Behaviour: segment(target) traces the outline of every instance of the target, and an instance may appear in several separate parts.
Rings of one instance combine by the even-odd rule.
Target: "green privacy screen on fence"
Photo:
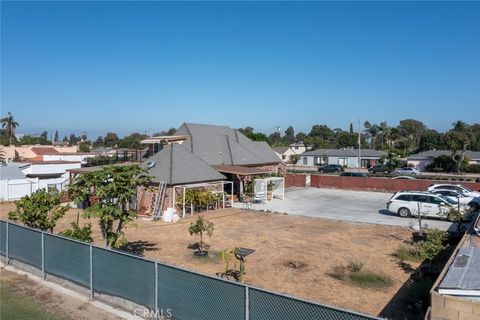
[[[2,221],[0,221],[0,253],[1,255],[5,255],[6,251],[6,222]]]
[[[0,220],[0,253],[8,257],[14,265],[16,260],[42,269],[42,257],[47,276],[51,274],[74,282],[91,290],[91,295],[95,297],[94,293],[100,293],[129,300],[153,310],[157,307],[165,314],[172,314],[172,319],[185,320],[266,320],[288,319],[311,320],[356,320],[379,319],[375,317],[355,313],[282,295],[204,275],[118,251],[110,250],[98,247],[9,223]],[[90,272],[93,272],[93,287],[90,286]],[[42,241],[44,249],[42,256]]]
[[[94,247],[93,250],[93,284],[95,292],[100,292],[127,299],[152,309],[155,309],[155,263],[150,261],[117,252]]]
[[[170,309],[175,319],[187,320],[192,319],[201,320],[222,319],[237,320],[245,319],[245,286],[211,278],[187,271],[168,266],[158,265],[158,307],[163,310]]]
[[[42,267],[42,232],[21,227],[13,224],[9,224],[8,234],[9,240],[9,258],[18,260],[20,261],[34,266],[40,268]]]
[[[89,287],[90,279],[90,245],[62,238],[48,234],[44,234],[45,266],[45,272],[60,277],[70,280],[85,287]]]
[[[250,304],[249,302],[250,320],[292,319],[313,320],[323,319],[334,320],[366,320],[372,318],[321,305],[312,303],[289,297],[251,288],[249,291]]]

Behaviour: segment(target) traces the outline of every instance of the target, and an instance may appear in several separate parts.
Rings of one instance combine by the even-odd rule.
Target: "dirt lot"
[[[188,230],[189,223],[195,218],[189,217],[175,224],[139,220],[135,222],[136,227],[129,227],[125,234],[137,252],[148,257],[213,275],[224,270],[224,265],[218,258],[218,253],[226,248],[238,246],[256,249],[255,253],[248,257],[247,264],[246,282],[256,286],[332,305],[378,316],[409,277],[409,273],[404,270],[391,255],[400,242],[409,238],[411,232],[405,228],[389,226],[356,224],[322,219],[287,215],[250,212],[237,209],[227,209],[205,213],[204,216],[216,224],[212,238],[206,240],[211,246],[209,258],[195,258],[187,245],[199,240],[189,235]],[[360,260],[365,262],[365,269],[385,273],[394,280],[394,285],[387,289],[365,289],[353,286],[335,279],[328,275],[334,266],[347,263],[352,260]],[[54,232],[59,232],[76,219],[78,209],[72,209],[58,224]],[[6,218],[8,211],[14,208],[13,204],[0,204],[1,218]],[[101,238],[96,224],[94,224],[96,242],[101,245]],[[294,269],[288,261],[295,261],[304,266]]]
[[[91,319],[106,320],[110,320],[119,319],[108,313],[98,309],[87,303],[78,300],[72,297],[61,294],[48,287],[44,286],[40,283],[28,278],[26,275],[21,275],[2,269],[0,272],[0,284],[2,287],[2,294],[11,295],[18,301],[13,302],[22,304],[14,307],[18,310],[9,310],[14,306],[4,306],[2,310],[9,319],[25,319],[26,314],[35,312],[35,308],[40,313],[37,318],[61,320],[87,320]],[[1,301],[10,301],[12,297],[3,296]]]

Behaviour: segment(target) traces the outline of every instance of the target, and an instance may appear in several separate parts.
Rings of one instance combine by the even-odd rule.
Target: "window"
[[[430,196],[429,198],[430,202],[430,203],[434,204],[438,204],[437,205],[443,202],[445,202],[439,198]]]
[[[298,150],[300,148],[297,146],[295,146],[295,150]]]
[[[282,160],[285,160],[286,159],[286,155],[282,155]]]
[[[302,160],[303,158],[303,165],[307,165],[307,157],[303,157]]]
[[[429,201],[428,196],[424,195],[412,195],[411,197],[411,201],[421,202],[424,203],[428,203]]]
[[[320,165],[321,163],[321,158],[319,157],[314,157],[314,165]]]
[[[401,195],[396,198],[396,200],[403,201],[410,201],[410,195],[409,195],[403,194],[405,195]]]
[[[338,165],[343,166],[347,166],[347,158],[338,158]]]
[[[361,159],[361,168],[367,168],[369,166],[370,162],[370,160],[368,159]]]

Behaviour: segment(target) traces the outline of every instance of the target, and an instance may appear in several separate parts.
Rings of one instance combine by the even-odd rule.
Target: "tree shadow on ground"
[[[156,246],[156,244],[147,241],[143,241],[139,240],[139,241],[128,242],[128,243],[120,248],[121,250],[125,251],[139,255],[143,255],[145,251],[155,251],[160,250],[154,246]]]

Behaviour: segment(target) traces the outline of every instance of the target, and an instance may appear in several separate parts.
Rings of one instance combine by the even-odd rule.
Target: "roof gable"
[[[209,165],[179,144],[171,144],[166,146],[159,152],[140,165],[141,168],[147,169],[148,173],[153,176],[154,182],[164,181],[168,184],[173,185],[223,180],[227,178],[218,172]],[[155,164],[150,168],[147,167],[151,160]]]

